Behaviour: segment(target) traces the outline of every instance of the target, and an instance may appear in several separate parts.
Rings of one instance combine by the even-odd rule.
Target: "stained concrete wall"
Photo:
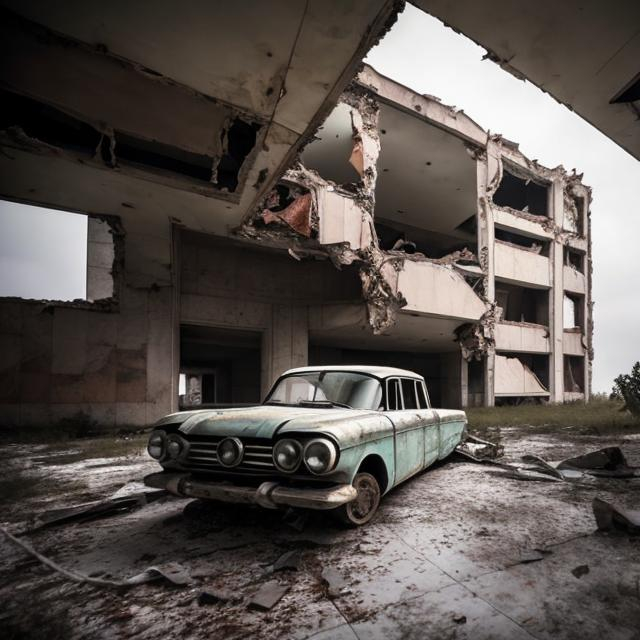
[[[262,356],[261,391],[264,396],[276,378],[286,369],[307,364],[308,353],[309,306],[362,301],[361,285],[356,270],[347,267],[339,271],[327,260],[307,260],[298,262],[282,251],[260,249],[259,245],[239,244],[196,233],[184,232],[182,236],[180,251],[181,259],[180,281],[181,319],[183,323],[224,328],[254,330],[262,332]]]
[[[110,304],[94,305],[0,299],[0,427],[15,426],[29,427],[73,423],[81,430],[83,426],[107,428],[140,427],[148,424],[172,409],[173,307],[173,288],[171,276],[171,228],[168,221],[153,230],[124,226],[124,271],[116,276],[116,297]]]

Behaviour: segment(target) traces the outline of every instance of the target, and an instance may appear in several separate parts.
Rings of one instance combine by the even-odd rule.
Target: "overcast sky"
[[[0,200],[0,296],[15,296],[37,299],[71,300],[86,297],[87,220],[86,216],[8,202]]]
[[[640,359],[640,289],[636,273],[640,259],[640,163],[580,118],[531,84],[517,80],[490,61],[481,61],[485,50],[408,4],[398,22],[366,60],[379,71],[418,92],[437,96],[445,103],[461,108],[484,128],[518,142],[526,155],[550,167],[562,164],[570,171],[573,167],[584,173],[584,182],[593,188],[592,225],[594,270],[595,340],[594,391],[610,391],[613,378],[621,372],[628,372],[635,361]],[[85,296],[86,220],[84,216],[44,210],[0,201],[0,295],[20,295],[24,297],[70,299]]]
[[[573,167],[584,174],[583,182],[593,188],[593,203],[591,209],[594,270],[593,288],[595,328],[594,340],[595,352],[593,390],[610,392],[614,376],[622,372],[629,372],[633,363],[640,359],[640,287],[637,273],[640,260],[640,163],[578,116],[530,83],[518,80],[490,61],[482,61],[483,49],[411,5],[407,5],[396,24],[376,48],[370,52],[366,61],[381,73],[418,92],[437,96],[445,103],[460,108],[486,130],[501,134],[519,144],[523,153],[549,167],[561,164],[570,172]]]

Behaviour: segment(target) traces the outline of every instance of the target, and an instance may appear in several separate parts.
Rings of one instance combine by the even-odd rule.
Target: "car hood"
[[[272,438],[281,427],[287,424],[287,431],[293,431],[298,424],[302,430],[323,430],[322,426],[333,426],[342,421],[350,422],[372,414],[377,415],[374,411],[336,408],[315,408],[266,405],[227,409],[202,410],[176,413],[165,417],[156,424],[156,429],[169,425],[179,425],[179,431],[187,435],[232,436],[248,438]]]

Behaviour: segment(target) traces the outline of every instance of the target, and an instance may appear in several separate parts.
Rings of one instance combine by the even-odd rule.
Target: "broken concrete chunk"
[[[569,458],[562,461],[557,465],[557,469],[582,470],[591,475],[605,477],[632,477],[636,474],[633,468],[630,468],[622,451],[619,447],[609,447],[596,451],[587,453],[573,458]]]
[[[282,585],[275,581],[271,581],[264,583],[252,597],[247,608],[267,611],[273,608],[288,591],[290,587],[287,585]]]
[[[131,577],[126,580],[126,584],[133,585],[141,584],[163,578],[171,583],[179,586],[183,586],[191,583],[191,578],[185,569],[179,563],[171,562],[163,565],[153,566],[148,568],[141,573]]]
[[[599,498],[593,498],[592,506],[598,529],[602,531],[621,531],[636,535],[640,534],[640,510],[628,510],[605,501]]]
[[[199,606],[228,602],[234,599],[230,593],[220,590],[203,590],[198,596],[197,601]]]
[[[322,581],[327,585],[327,594],[331,599],[339,596],[343,589],[347,586],[347,582],[339,571],[332,567],[324,567],[321,574]]]
[[[301,550],[291,550],[281,555],[270,567],[270,572],[274,572],[288,569],[297,570],[301,560]]]
[[[580,565],[576,567],[570,572],[575,576],[573,577],[580,578],[584,575],[589,574],[590,570],[588,565]]]
[[[501,457],[504,452],[504,447],[500,445],[469,435],[468,434],[464,441],[455,448],[456,452],[469,454],[470,457],[475,460],[485,459],[492,460]]]

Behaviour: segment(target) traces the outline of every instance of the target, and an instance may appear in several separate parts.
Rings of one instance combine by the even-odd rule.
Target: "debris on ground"
[[[566,459],[557,464],[557,470],[578,470],[593,476],[621,478],[628,478],[640,475],[635,468],[629,466],[625,457],[622,451],[618,446],[605,448],[575,457]]]
[[[45,565],[69,579],[76,582],[89,584],[100,587],[125,588],[145,583],[162,578],[178,586],[189,584],[191,580],[186,571],[177,563],[168,563],[161,566],[150,567],[141,573],[124,580],[110,580],[83,574],[64,568],[47,557],[39,553],[26,543],[13,535],[3,527],[0,527],[0,533],[4,534],[9,540]]]
[[[212,604],[225,603],[234,600],[234,597],[228,592],[221,590],[204,590],[198,595],[197,602],[199,606],[203,606]]]
[[[327,595],[331,598],[338,597],[347,585],[347,582],[339,571],[332,567],[324,567],[321,574],[322,581],[327,585]]]
[[[580,579],[583,575],[587,575],[590,571],[589,566],[585,564],[586,565],[580,565],[574,568],[571,572],[576,578]]]
[[[455,452],[466,458],[479,462],[481,461],[494,460],[503,456],[504,452],[504,447],[500,445],[469,435],[467,435],[464,441],[456,447]]]
[[[275,580],[264,583],[254,594],[251,598],[248,604],[248,608],[266,611],[272,609],[287,592],[290,588],[289,585],[282,585]]]
[[[514,566],[521,564],[527,564],[543,560],[544,558],[552,553],[552,551],[548,549],[540,549],[536,548],[534,549],[528,549],[523,551],[520,556],[516,561],[511,564],[507,565],[507,567]]]
[[[599,498],[593,498],[592,506],[598,529],[601,531],[621,531],[635,535],[640,533],[640,510],[629,510],[613,504]]]
[[[29,531],[30,533],[39,529],[54,527],[75,522],[85,522],[134,510],[167,496],[168,492],[161,490],[150,491],[114,497],[104,500],[92,502],[65,508],[50,510],[38,515]]]
[[[302,554],[300,550],[294,549],[283,554],[271,565],[268,567],[267,572],[270,573],[289,569],[293,570],[297,570],[302,558]]]

